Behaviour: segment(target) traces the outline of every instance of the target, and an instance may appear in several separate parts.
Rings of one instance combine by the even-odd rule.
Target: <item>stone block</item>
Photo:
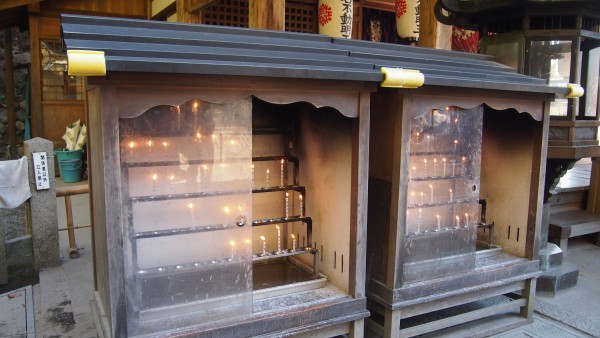
[[[547,248],[540,250],[539,255],[540,265],[540,269],[544,271],[551,268],[556,267],[561,265],[563,261],[563,251],[560,247],[553,243],[547,243]]]
[[[545,271],[537,280],[537,294],[541,296],[555,296],[558,292],[566,290],[576,286],[577,285],[579,270],[575,265],[565,260],[560,266],[551,268]]]
[[[25,155],[30,159],[29,164],[29,179],[32,186],[32,196],[30,200],[30,215],[34,268],[38,271],[42,270],[46,268],[60,265],[58,225],[56,205],[54,158],[53,142],[40,138],[35,138],[24,142],[25,148]],[[34,152],[46,152],[48,161],[47,165],[50,179],[50,189],[44,190],[36,190],[34,176],[33,163],[31,159]]]

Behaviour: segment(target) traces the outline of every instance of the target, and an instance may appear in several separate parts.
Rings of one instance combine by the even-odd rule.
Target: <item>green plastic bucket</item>
[[[70,151],[71,150],[63,150],[59,149],[54,151],[57,157],[58,166],[60,175],[65,183],[72,183],[81,181],[82,168],[83,164],[82,157],[83,149]]]

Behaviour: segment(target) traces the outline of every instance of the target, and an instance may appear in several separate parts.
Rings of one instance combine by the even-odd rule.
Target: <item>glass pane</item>
[[[545,79],[548,84],[552,86],[565,86],[569,83],[571,68],[571,41],[559,41],[553,40],[551,41],[532,41],[530,48],[530,62],[529,75]],[[567,116],[567,112],[568,101],[564,99],[551,104],[550,111],[550,116]]]
[[[143,334],[211,321],[250,314],[252,309],[252,235],[250,222],[252,218],[251,181],[252,142],[251,121],[251,103],[249,99],[229,104],[217,104],[200,101],[189,101],[177,106],[156,106],[134,118],[120,119],[120,144],[122,192],[126,207],[123,211],[126,289],[128,302],[132,311],[128,311],[128,333]]]
[[[479,218],[479,189],[481,157],[482,107],[471,109],[463,109],[456,107],[449,107],[445,109],[435,109],[413,119],[411,125],[408,190],[405,241],[404,282],[414,282],[458,273],[474,268],[475,260],[476,231]]]
[[[598,100],[599,94],[598,87],[599,83],[600,67],[600,46],[589,51],[589,58],[587,76],[587,82],[585,85],[585,93],[583,98],[585,101],[585,116],[590,117],[594,117],[598,115]]]
[[[67,73],[67,55],[63,50],[59,41],[46,40],[41,42],[42,65],[43,77],[43,87],[42,91],[44,100],[56,100],[73,99],[82,100],[83,98],[85,87],[84,77],[70,76]]]
[[[505,42],[489,42],[486,47],[484,54],[493,55],[497,61],[508,66],[512,67],[516,69],[521,69],[519,61],[521,57],[520,41],[507,41]]]

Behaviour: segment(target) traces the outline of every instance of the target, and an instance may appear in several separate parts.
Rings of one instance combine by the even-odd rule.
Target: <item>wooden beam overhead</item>
[[[221,0],[190,0],[189,3],[189,12],[193,12],[204,9],[204,8],[214,4],[220,1]]]
[[[44,0],[4,0],[0,2],[0,11],[7,9],[16,8],[16,7],[25,6],[42,1]]]

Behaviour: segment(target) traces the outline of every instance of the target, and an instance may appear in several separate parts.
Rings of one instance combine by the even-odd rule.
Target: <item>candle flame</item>
[[[225,206],[224,209],[223,209],[225,213],[229,213],[230,211],[230,210],[228,206]]]
[[[462,158],[463,163],[464,162],[466,161],[466,157],[464,155]]]
[[[437,159],[435,157],[434,159],[434,163],[437,163]]]
[[[455,139],[454,142],[454,144],[458,144],[458,140]]]
[[[465,217],[468,217],[469,216],[468,213],[465,213]]]
[[[425,159],[423,160],[426,165],[427,163],[427,159]]]
[[[173,181],[175,177],[176,176],[172,175],[168,178],[172,181]]]
[[[287,191],[285,195],[286,195],[287,198],[289,195]]]
[[[202,165],[202,168],[205,170],[207,170],[207,165],[203,164],[205,165]]]
[[[188,205],[189,208],[192,209],[193,209],[194,206],[193,203],[190,202]]]
[[[437,216],[436,214],[436,218],[439,219],[440,219],[439,213]]]
[[[433,185],[431,184],[428,185],[430,186],[428,187],[433,188]]]
[[[252,163],[251,168],[254,169],[254,164],[253,165]]]
[[[169,145],[168,144],[166,141],[163,141],[162,144],[165,148]]]
[[[446,162],[446,158],[445,157],[441,160],[444,162]]]
[[[280,229],[279,225],[276,225],[276,229],[279,230],[280,230]]]
[[[281,159],[281,164],[284,164],[284,159]]]
[[[260,239],[264,241],[267,239],[263,236],[260,236]]]
[[[456,219],[458,222],[460,219],[460,218],[457,214]]]
[[[291,234],[292,239],[295,239],[295,235],[293,234]]]
[[[198,106],[198,102],[194,102],[193,107],[193,108],[197,108]]]
[[[232,145],[236,144],[235,143],[235,140],[231,140],[230,143]]]
[[[201,137],[201,133],[199,132],[196,133],[196,138],[200,139]]]
[[[269,169],[268,170],[267,168],[266,173],[269,174]]]
[[[130,148],[133,149],[135,144],[132,140],[129,145]]]
[[[246,239],[243,241],[247,244],[250,244],[251,242],[251,240],[250,239]]]
[[[153,174],[152,178],[155,182],[157,179],[157,174]]]
[[[299,199],[302,200],[303,198],[303,196],[301,195],[299,195]]]
[[[229,242],[230,246],[234,247],[236,245],[235,241],[232,240]]]
[[[148,142],[148,146],[151,147],[152,145],[152,140],[149,140]]]
[[[211,135],[211,138],[214,139],[216,138],[216,135],[212,134],[214,135]]]

